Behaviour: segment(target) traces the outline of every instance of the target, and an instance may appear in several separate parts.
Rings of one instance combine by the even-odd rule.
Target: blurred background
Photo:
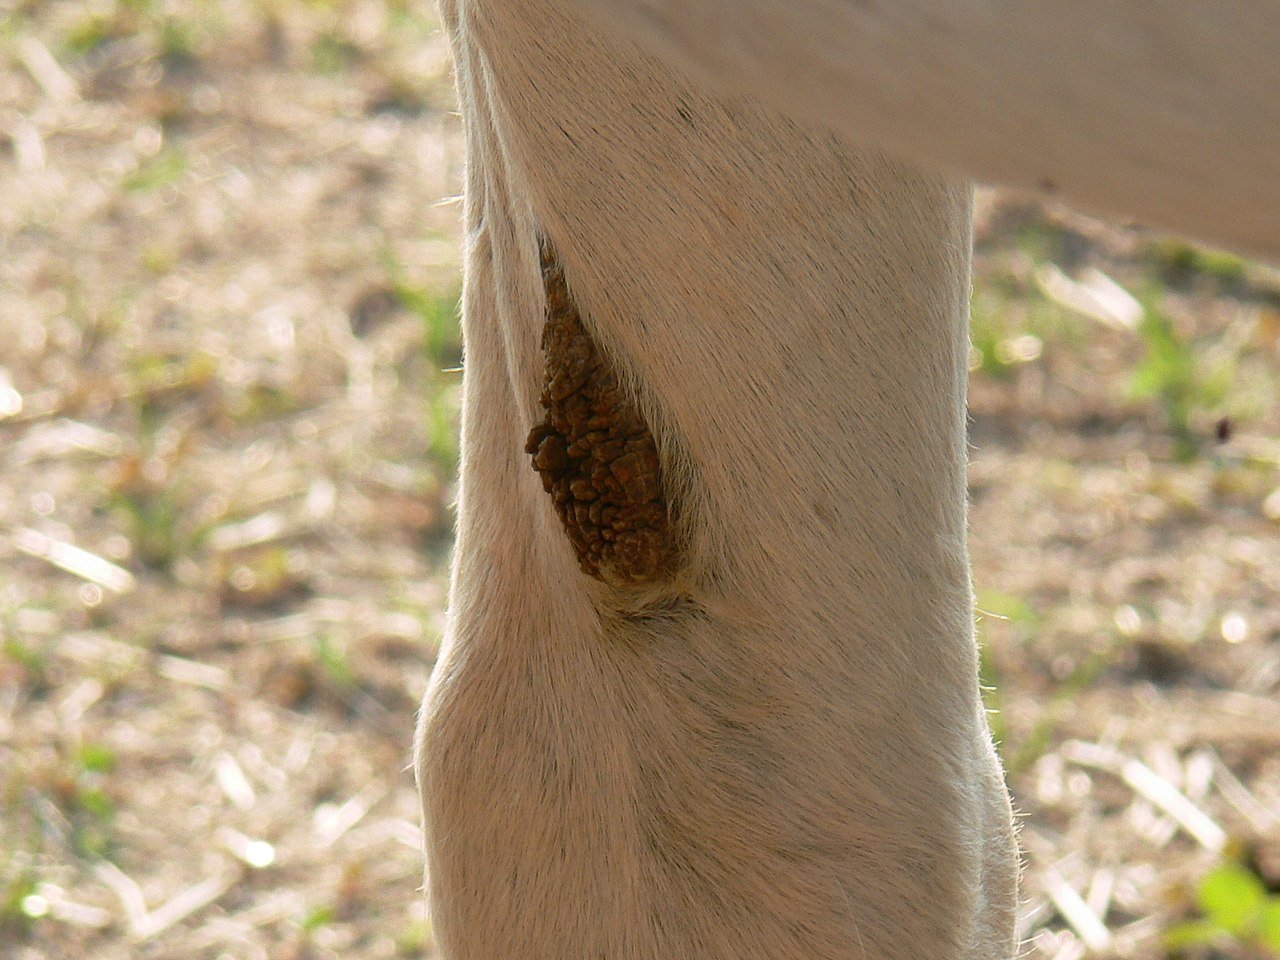
[[[432,934],[422,906],[417,804],[408,767],[413,719],[441,636],[457,457],[460,136],[445,44],[432,5],[416,0],[0,0],[0,956],[22,960],[93,958],[406,958],[432,955]],[[1030,958],[1280,957],[1280,270],[1128,227],[984,190],[979,197],[972,362],[972,540],[989,704],[1023,820],[1026,874],[1023,926]]]

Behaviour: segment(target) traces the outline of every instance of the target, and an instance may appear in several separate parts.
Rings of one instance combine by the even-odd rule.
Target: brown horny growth
[[[656,446],[649,428],[586,332],[578,310],[567,289],[563,269],[550,242],[539,243],[546,302],[546,320],[541,343],[545,362],[545,382],[540,399],[546,415],[529,433],[525,447],[553,502],[584,573],[606,582],[632,584],[658,580],[670,567],[672,560],[668,516]]]

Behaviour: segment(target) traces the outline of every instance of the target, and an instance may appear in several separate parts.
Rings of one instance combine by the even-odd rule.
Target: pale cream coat
[[[973,144],[993,110],[954,117],[927,98],[954,79],[945,58],[930,70],[890,43],[909,83],[895,88],[883,57],[863,78],[837,68],[854,11],[880,8],[847,0],[581,1],[638,30],[676,63],[653,58],[558,0],[445,0],[468,140],[463,464],[449,628],[422,715],[416,758],[427,834],[428,890],[441,956],[452,960],[1005,960],[1012,956],[1018,866],[1008,800],[979,698],[965,527],[965,418],[970,189],[829,133],[815,118],[955,168],[1032,183],[1041,175],[1101,206],[1123,196],[1133,178],[1102,172],[1084,148],[1059,170],[1049,123],[1017,163]],[[585,325],[643,412],[657,441],[681,561],[672,575],[648,586],[608,586],[583,574],[522,445],[542,413],[540,237],[554,242]],[[1275,251],[1276,227],[1181,200],[1164,222]],[[838,16],[814,42],[817,68],[786,59],[804,54],[789,12]],[[758,18],[743,35],[722,15],[731,10]],[[1207,173],[1193,162],[1159,190]],[[718,85],[711,94],[686,69]]]

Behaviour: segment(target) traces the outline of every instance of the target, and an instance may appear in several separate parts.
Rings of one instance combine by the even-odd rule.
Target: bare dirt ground
[[[8,959],[428,957],[433,939],[421,905],[417,804],[407,766],[413,718],[441,633],[456,457],[458,214],[461,150],[445,44],[429,6],[386,0],[0,2],[0,698],[0,956]],[[972,392],[972,540],[991,706],[1021,813],[1027,862],[1023,927],[1031,958],[1280,956],[1280,372],[1280,276],[1272,268],[986,192],[980,198]]]

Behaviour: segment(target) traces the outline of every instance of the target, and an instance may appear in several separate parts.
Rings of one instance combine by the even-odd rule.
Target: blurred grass
[[[435,203],[455,189],[460,158],[442,38],[429,11],[406,4],[206,3],[22,3],[2,11],[5,116],[20,118],[0,193],[5,254],[0,302],[10,339],[0,347],[5,478],[0,488],[0,549],[13,576],[0,592],[0,956],[399,956],[431,944],[422,913],[415,796],[404,769],[413,717],[440,630],[456,446],[458,366],[456,210]],[[16,543],[38,543],[48,554],[23,554]]]

